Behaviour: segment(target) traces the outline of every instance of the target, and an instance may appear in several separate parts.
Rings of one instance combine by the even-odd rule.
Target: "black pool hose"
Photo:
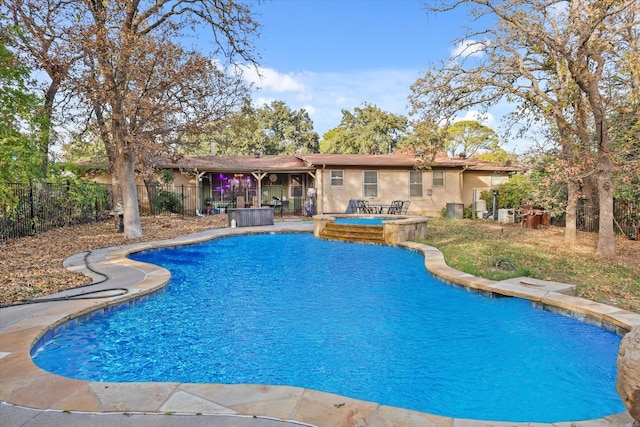
[[[76,300],[93,299],[108,298],[125,295],[129,292],[127,288],[109,288],[105,289],[97,290],[59,297],[50,297],[46,298],[30,299],[10,304],[0,305],[0,308],[10,307],[24,305],[41,303],[59,301]],[[93,273],[103,276],[103,279],[88,284],[75,287],[71,289],[78,289],[96,285],[106,282],[110,277],[106,274],[98,271],[91,267],[88,258],[91,255],[92,251],[87,251],[84,256],[84,262],[86,267]],[[107,292],[117,292],[116,294],[97,296],[90,296],[92,295]]]

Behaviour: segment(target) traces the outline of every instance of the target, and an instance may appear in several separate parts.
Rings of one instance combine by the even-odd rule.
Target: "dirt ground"
[[[63,267],[63,261],[73,255],[93,249],[146,241],[168,239],[208,229],[227,226],[227,215],[213,215],[201,217],[159,216],[142,218],[144,237],[137,239],[125,239],[122,233],[118,233],[115,222],[111,221],[67,227],[0,244],[0,306],[16,302],[43,296],[91,282],[88,277],[68,270]],[[564,240],[564,228],[550,227],[539,233],[534,230],[524,236],[519,233],[505,233],[507,238],[508,234],[518,235],[518,239],[527,238],[536,239],[539,245],[549,251],[567,251],[567,246]],[[637,268],[640,261],[640,242],[619,237],[616,243],[620,260]],[[577,244],[570,249],[577,255],[584,254],[593,254],[597,240],[597,233],[580,233]],[[504,233],[503,227],[495,224],[481,224],[489,231]]]

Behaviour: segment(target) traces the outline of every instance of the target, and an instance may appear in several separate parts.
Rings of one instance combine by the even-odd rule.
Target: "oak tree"
[[[401,138],[407,130],[407,121],[406,117],[386,112],[374,105],[365,103],[362,107],[356,107],[353,112],[346,110],[342,110],[342,120],[337,129],[343,130],[325,135],[326,140],[322,144],[322,153],[354,154],[383,154],[392,153],[398,145]],[[336,137],[340,140],[331,140]]]
[[[428,71],[412,88],[411,99],[415,113],[449,119],[458,112],[481,107],[486,109],[504,100],[519,104],[519,119],[526,120],[526,113],[533,111],[556,126],[569,181],[569,204],[576,202],[578,181],[584,176],[597,175],[600,209],[600,222],[597,254],[607,258],[615,255],[612,208],[612,175],[613,167],[608,116],[618,101],[631,92],[629,74],[625,69],[628,49],[637,38],[638,18],[638,3],[634,1],[602,0],[572,1],[550,0],[509,0],[500,2],[488,0],[428,1],[428,9],[440,12],[467,5],[478,26],[461,40],[467,48],[456,58]],[[488,28],[480,24],[491,22]]]
[[[166,0],[148,1],[126,0],[85,0],[74,2],[47,0],[64,19],[51,21],[59,25],[49,30],[52,35],[64,34],[72,53],[79,52],[82,59],[69,63],[64,82],[73,94],[77,109],[84,112],[85,121],[104,143],[113,173],[119,183],[122,194],[126,238],[142,236],[135,180],[137,170],[145,172],[145,160],[158,153],[178,155],[180,146],[195,141],[197,135],[208,132],[218,119],[229,113],[247,93],[240,76],[228,65],[235,61],[256,62],[251,45],[259,27],[247,6],[234,0]],[[194,46],[188,37],[209,31],[211,39],[205,46]],[[12,0],[14,7],[21,7],[33,0]],[[25,44],[34,38],[26,37]]]

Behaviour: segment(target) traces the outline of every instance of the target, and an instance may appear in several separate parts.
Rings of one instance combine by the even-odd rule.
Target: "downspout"
[[[460,171],[459,191],[459,199],[462,203],[464,207],[463,192],[464,189],[463,178],[464,180],[463,175],[466,170],[467,170],[468,166],[469,165],[464,165],[464,166],[461,172]]]
[[[320,175],[316,178],[317,192],[317,202],[318,204],[316,213],[324,213],[324,197],[325,199],[324,191],[324,187],[323,183],[324,179],[326,164],[323,164],[321,169],[318,175]]]

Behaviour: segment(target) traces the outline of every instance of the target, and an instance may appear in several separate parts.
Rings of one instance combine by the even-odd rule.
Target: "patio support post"
[[[266,172],[258,171],[254,172],[252,172],[252,176],[257,180],[257,195],[259,207],[262,207],[262,198],[261,183],[262,179],[268,174]]]
[[[200,211],[201,209],[201,203],[202,197],[201,199],[202,183],[202,178],[206,172],[197,172],[197,168],[196,171],[196,213],[197,217],[202,215]]]

